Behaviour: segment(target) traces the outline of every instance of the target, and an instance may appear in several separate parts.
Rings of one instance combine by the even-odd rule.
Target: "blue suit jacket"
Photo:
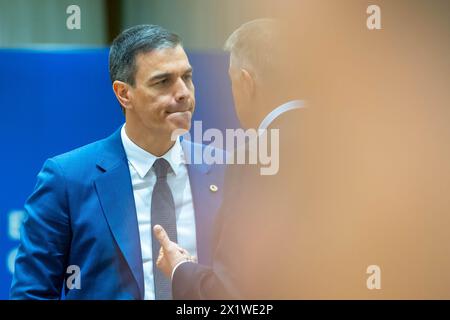
[[[47,160],[37,178],[37,183],[34,191],[27,201],[25,207],[27,215],[21,231],[21,241],[15,263],[15,270],[10,295],[12,299],[60,299],[63,288],[66,299],[144,299],[144,285],[143,268],[137,218],[130,175],[126,155],[122,145],[119,129],[109,137],[59,156]],[[211,231],[214,217],[221,203],[224,168],[220,165],[194,164],[188,166],[195,212],[197,247],[199,262],[209,264],[211,259],[210,255]],[[80,268],[80,289],[67,289],[66,280],[73,274],[73,270],[67,268],[73,264]],[[182,145],[186,156],[190,157],[203,150],[203,146],[183,140]],[[218,191],[213,193],[210,189],[211,184],[218,185]]]

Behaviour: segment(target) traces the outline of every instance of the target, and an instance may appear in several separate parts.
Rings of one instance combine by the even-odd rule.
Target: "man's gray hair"
[[[231,34],[224,45],[224,50],[230,52],[232,57],[236,59],[241,67],[250,69],[249,71],[254,73],[257,78],[266,76],[273,72],[277,61],[277,53],[279,49],[277,45],[280,40],[280,25],[278,21],[274,19],[264,18],[250,21],[242,25]]]

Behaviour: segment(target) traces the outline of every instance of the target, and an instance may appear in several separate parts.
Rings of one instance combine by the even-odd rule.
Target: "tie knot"
[[[161,179],[161,178],[165,179],[167,177],[167,173],[171,170],[171,167],[169,163],[166,159],[162,158],[160,158],[156,160],[153,165],[157,179]]]

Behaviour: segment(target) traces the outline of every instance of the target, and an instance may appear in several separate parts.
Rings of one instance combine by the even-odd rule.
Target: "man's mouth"
[[[170,110],[166,110],[166,114],[171,114],[180,113],[191,112],[192,114],[192,108],[190,107],[183,107],[181,108],[177,108]]]
[[[178,126],[183,127],[188,126],[192,118],[192,113],[193,109],[191,108],[179,108],[168,111],[166,111],[167,120],[169,120],[178,124]]]
[[[179,109],[181,110],[167,111],[165,112],[168,114],[183,113],[187,112],[191,112],[191,109]]]

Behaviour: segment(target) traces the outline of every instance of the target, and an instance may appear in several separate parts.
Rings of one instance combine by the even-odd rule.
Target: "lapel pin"
[[[218,190],[218,187],[216,185],[212,184],[211,184],[209,188],[210,188],[210,191],[215,192],[219,191]]]

